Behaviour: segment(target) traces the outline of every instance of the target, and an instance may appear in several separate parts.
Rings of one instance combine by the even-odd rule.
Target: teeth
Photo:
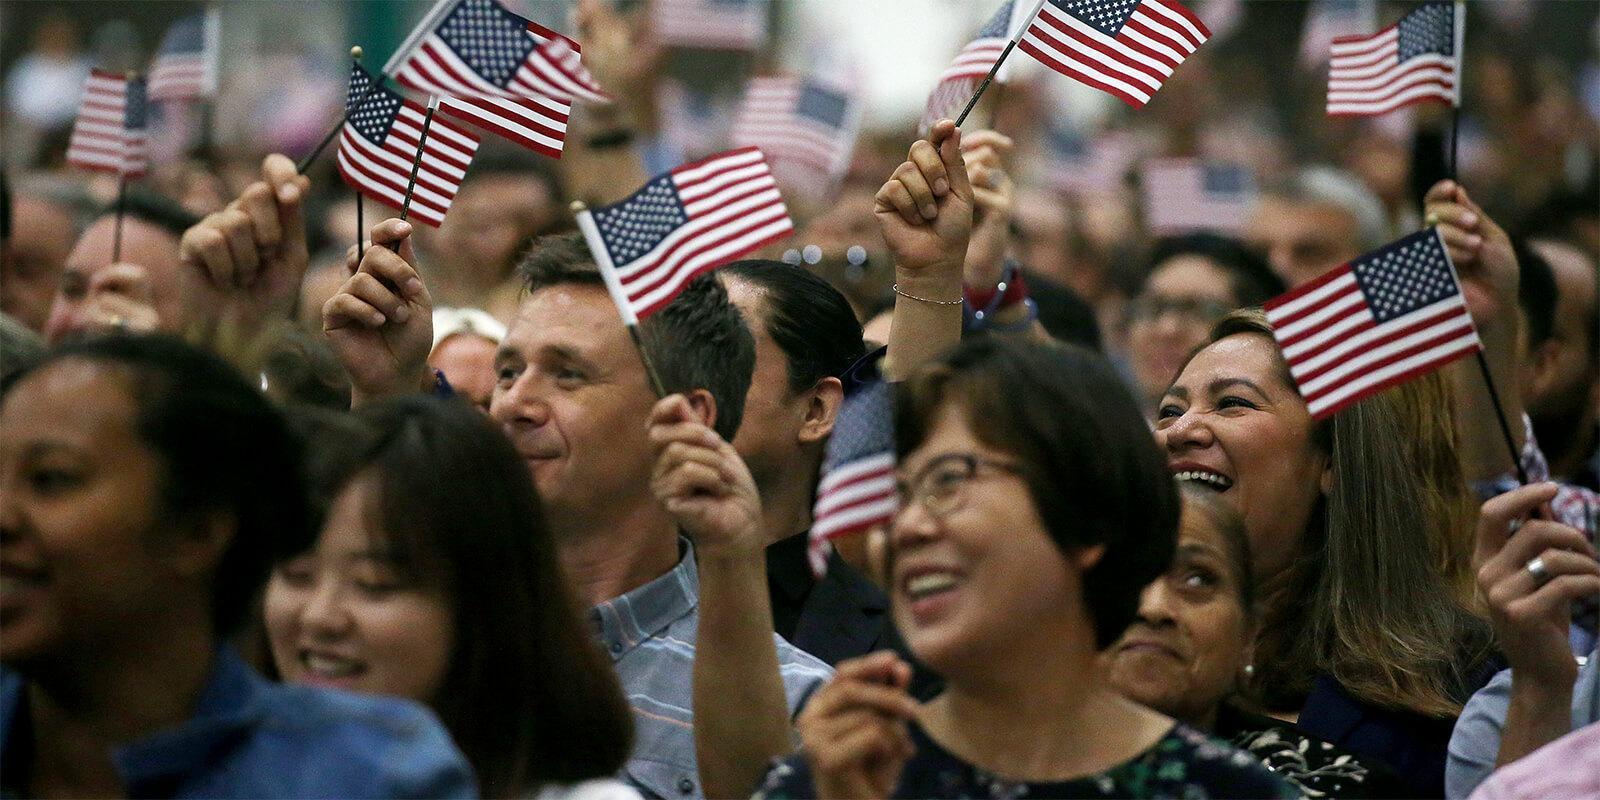
[[[1233,481],[1222,475],[1206,471],[1186,470],[1175,474],[1176,480],[1197,482],[1207,485],[1220,491],[1224,491],[1233,485]]]
[[[308,670],[322,677],[333,678],[340,678],[356,674],[360,669],[359,664],[350,661],[311,654],[307,654],[302,657],[302,661]]]
[[[957,583],[956,577],[948,573],[926,573],[910,579],[907,583],[907,592],[914,597],[918,597],[949,589]]]

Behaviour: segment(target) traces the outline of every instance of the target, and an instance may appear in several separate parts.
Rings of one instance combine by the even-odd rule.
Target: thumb
[[[1541,483],[1521,487],[1490,499],[1482,505],[1475,543],[1476,556],[1475,563],[1482,563],[1501,551],[1511,534],[1510,525],[1513,520],[1523,518],[1555,497],[1556,485],[1552,483]]]

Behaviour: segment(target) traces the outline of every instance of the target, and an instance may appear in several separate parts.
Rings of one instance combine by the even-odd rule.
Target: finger
[[[1527,568],[1527,562],[1492,586],[1486,594],[1491,608],[1504,609],[1518,599],[1534,592],[1546,583],[1561,575],[1587,575],[1600,577],[1600,563],[1590,556],[1563,549],[1550,548],[1538,553],[1537,558],[1542,562],[1547,578],[1537,576]]]
[[[253,225],[255,243],[261,252],[274,253],[281,244],[282,230],[279,221],[278,204],[270,187],[264,182],[256,182],[246,189],[234,203],[234,207],[243,212]]]
[[[715,448],[717,438],[714,431],[697,421],[690,422],[652,425],[647,434],[653,446],[663,448],[673,443],[681,443],[706,449],[710,452],[717,452]]]
[[[258,252],[254,237],[254,230],[250,220],[244,212],[236,208],[231,208],[219,213],[217,227],[226,239],[229,252],[232,257],[233,273],[231,286],[246,286],[252,282],[259,266]]]
[[[354,275],[358,270],[361,256],[370,245],[370,240],[364,243],[359,248],[354,245],[350,246],[346,251],[344,264],[347,275]]]
[[[673,425],[690,422],[695,419],[692,409],[686,397],[680,393],[674,393],[658,400],[652,408],[649,420],[649,425],[652,429],[659,425]]]
[[[900,674],[898,668],[907,666],[894,651],[881,650],[861,657],[842,661],[836,667],[835,680],[861,680],[896,686],[895,679]]]
[[[918,703],[906,693],[904,689],[873,682],[852,681],[842,685],[836,695],[835,702],[840,709],[849,708],[869,709],[876,713],[899,719],[910,719],[917,713]]]
[[[727,494],[727,484],[716,469],[700,463],[683,463],[661,477],[654,490],[658,497],[667,498],[687,498],[706,495],[721,496]]]
[[[929,137],[938,148],[953,193],[962,198],[971,200],[971,191],[965,160],[961,151],[961,133],[952,123],[948,137],[935,141],[937,130]]]
[[[945,172],[945,167],[936,148],[925,140],[919,140],[913,144],[909,151],[908,161],[914,164],[924,181],[930,187],[932,196],[941,197],[949,192],[949,184]]]
[[[370,234],[373,244],[397,247],[402,241],[410,237],[413,229],[409,223],[394,217],[380,222],[372,227]]]
[[[402,324],[410,319],[412,312],[404,298],[369,273],[361,272],[349,279],[341,291],[353,295],[364,302],[376,308],[388,318]]]
[[[907,224],[914,226],[924,224],[924,220],[916,202],[901,181],[897,179],[892,179],[881,187],[876,197],[876,205],[881,210],[892,210],[900,215]]]
[[[820,770],[831,771],[849,768],[860,769],[870,760],[887,757],[898,750],[898,743],[881,728],[874,726],[850,731],[833,739],[825,746],[808,752]]]
[[[1454,203],[1437,203],[1426,206],[1426,218],[1433,221],[1428,224],[1453,226],[1469,233],[1477,232],[1479,226],[1482,221],[1481,215],[1462,205]]]
[[[1450,250],[1453,261],[1459,264],[1475,262],[1482,243],[1482,237],[1477,234],[1468,232],[1457,227],[1441,225],[1437,229],[1446,246]]]
[[[199,224],[188,229],[180,243],[180,254],[184,261],[197,266],[205,279],[213,286],[221,287],[233,285],[234,270],[232,253],[226,237],[219,226],[219,213],[208,216]]]
[[[724,468],[723,459],[719,453],[702,445],[687,444],[682,442],[673,442],[662,447],[656,461],[664,474],[684,464],[695,463],[723,472]]]
[[[1520,487],[1487,500],[1481,505],[1475,548],[1481,559],[1491,558],[1503,549],[1510,534],[1511,520],[1524,518],[1535,509],[1554,498],[1558,487],[1553,483],[1545,482]]]
[[[414,299],[422,293],[424,288],[420,277],[414,268],[398,254],[386,247],[375,247],[367,250],[361,260],[357,273],[373,276],[393,288],[397,294],[401,294],[409,299]]]
[[[379,309],[364,302],[354,295],[342,291],[325,302],[322,313],[324,331],[332,331],[347,327],[378,328],[388,320]]]
[[[1556,617],[1566,620],[1570,613],[1570,604],[1581,599],[1600,595],[1600,576],[1588,575],[1562,575],[1554,578],[1526,597],[1513,601],[1506,606],[1505,616],[1514,622],[1521,623]]]
[[[267,155],[262,163],[261,173],[264,180],[272,189],[276,200],[285,205],[300,203],[309,187],[309,179],[297,172],[293,161],[284,155],[275,153]]]
[[[1436,182],[1427,192],[1424,199],[1425,203],[1448,202],[1454,200],[1457,185],[1454,181],[1446,179]]]
[[[921,218],[930,221],[938,217],[937,199],[929,183],[916,164],[908,161],[903,163],[895,172],[894,177],[907,191]]]

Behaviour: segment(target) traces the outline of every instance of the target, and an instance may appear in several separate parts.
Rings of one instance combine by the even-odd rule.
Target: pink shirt
[[[1495,772],[1471,795],[1470,800],[1563,800],[1567,798],[1600,798],[1600,723],[1593,723],[1577,730],[1539,749],[1533,753]]]

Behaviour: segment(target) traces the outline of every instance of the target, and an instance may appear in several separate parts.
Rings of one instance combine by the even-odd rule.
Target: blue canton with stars
[[[839,128],[843,126],[848,107],[848,98],[842,93],[828,89],[808,82],[802,87],[796,107],[796,114],[801,118],[815,120],[831,128]]]
[[[146,79],[138,77],[127,80],[124,111],[124,130],[131,130],[145,129],[147,122],[147,116],[148,108]]]
[[[894,450],[893,423],[893,388],[887,381],[875,381],[858,390],[845,399],[837,415],[836,426],[826,448],[824,470],[829,471],[859,460]]]
[[[679,199],[670,175],[656,178],[622,202],[593,211],[593,216],[602,239],[615,264],[619,267],[632,262],[652,250],[673,231],[687,222],[688,218]]]
[[[1109,37],[1116,37],[1128,20],[1137,9],[1142,0],[1048,0],[1060,10],[1081,21]]]
[[[976,38],[1008,38],[1009,26],[1014,0],[1009,0],[1002,4],[995,14],[978,33]]]
[[[1248,170],[1241,165],[1235,164],[1223,163],[1221,164],[1205,164],[1202,169],[1202,184],[1205,192],[1212,195],[1234,196],[1246,194],[1253,189],[1253,180]]]
[[[1454,55],[1454,6],[1449,3],[1429,3],[1404,16],[1398,24],[1398,57],[1401,62],[1416,56],[1433,53],[1449,56]]]
[[[158,53],[165,55],[192,53],[201,53],[204,49],[204,15],[194,15],[180,20],[172,25],[162,42]]]
[[[367,88],[372,82],[372,78],[362,67],[356,65],[352,68],[346,106],[348,122],[362,136],[376,145],[383,146],[403,102],[398,94],[381,86],[367,92]],[[353,108],[351,103],[366,92],[358,107]]]
[[[1410,235],[1388,246],[1356,259],[1351,265],[1352,271],[1376,321],[1381,324],[1460,293],[1450,262],[1433,229],[1428,229]]]
[[[1047,144],[1056,155],[1063,160],[1076,161],[1084,160],[1088,155],[1089,150],[1087,138],[1076,130],[1062,127],[1051,128],[1047,133]]]
[[[504,89],[536,45],[527,30],[527,21],[490,0],[462,0],[444,19],[437,30],[439,37],[480,77]]]

